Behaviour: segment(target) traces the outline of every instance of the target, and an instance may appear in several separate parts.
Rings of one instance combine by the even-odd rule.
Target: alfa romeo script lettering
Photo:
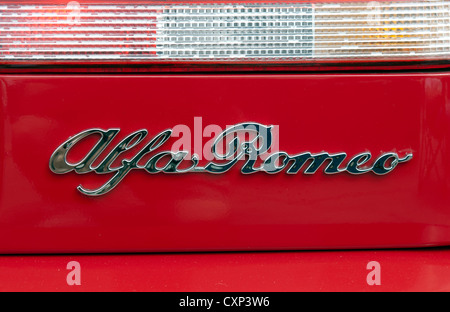
[[[149,132],[144,129],[131,133],[109,151],[103,159],[98,159],[121,129],[110,129],[106,130],[95,128],[83,131],[70,138],[57,148],[51,156],[49,164],[51,171],[57,174],[63,174],[73,171],[80,174],[91,172],[99,174],[115,173],[108,181],[96,189],[87,189],[79,184],[77,188],[81,193],[92,196],[99,196],[107,193],[117,186],[128,173],[134,169],[144,170],[151,174],[162,173],[178,174],[191,172],[202,173],[223,174],[237,164],[239,160],[245,160],[240,170],[244,174],[250,174],[260,172],[275,174],[283,171],[287,174],[297,174],[302,170],[303,174],[314,174],[324,164],[324,174],[335,174],[345,172],[356,175],[372,172],[378,175],[383,175],[392,171],[398,164],[406,162],[412,159],[412,153],[407,153],[401,158],[398,154],[393,152],[381,154],[375,161],[368,162],[372,157],[371,153],[366,151],[356,155],[347,161],[347,154],[342,152],[334,154],[323,152],[316,154],[308,152],[292,155],[282,151],[268,152],[272,145],[272,127],[253,122],[239,124],[229,127],[215,138],[211,150],[214,160],[209,162],[204,166],[199,166],[199,157],[195,154],[189,157],[189,151],[156,151],[168,141],[172,134],[172,129],[168,129],[157,134],[147,144],[140,144]],[[70,163],[67,159],[67,155],[71,148],[84,139],[95,135],[99,138],[95,145],[85,156],[82,160],[76,163]],[[137,150],[133,157],[121,160],[121,166],[111,166],[121,153]],[[252,138],[243,139],[243,134],[252,134]],[[225,144],[224,152],[220,151]],[[142,160],[146,155],[147,161]],[[140,149],[137,145],[143,145]],[[97,165],[93,166],[94,161]]]

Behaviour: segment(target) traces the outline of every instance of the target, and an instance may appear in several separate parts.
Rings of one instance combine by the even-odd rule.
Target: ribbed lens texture
[[[64,5],[0,5],[0,60],[6,61],[11,60],[100,60],[107,61],[126,60],[173,61],[193,60],[200,61],[291,61],[295,62],[334,59],[446,59],[450,54],[450,1],[347,2],[337,3],[252,3],[248,4],[222,3],[154,5],[150,3],[103,5],[85,5],[74,1]]]

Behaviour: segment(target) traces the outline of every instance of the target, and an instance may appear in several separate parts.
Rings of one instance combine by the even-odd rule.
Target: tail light
[[[450,2],[430,0],[420,1],[243,1],[113,1],[74,1],[63,3],[24,2],[17,0],[0,4],[0,63],[3,67],[71,64],[132,66],[138,64],[150,67],[166,64],[173,67],[221,65],[227,67],[238,65],[267,65],[289,66],[298,69],[321,66],[348,66],[391,63],[416,64],[446,64],[450,57]]]

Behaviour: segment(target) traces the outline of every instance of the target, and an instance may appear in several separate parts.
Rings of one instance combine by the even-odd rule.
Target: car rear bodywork
[[[11,238],[0,243],[2,253],[113,252],[263,250],[410,247],[441,246],[450,242],[448,185],[449,169],[445,157],[449,153],[448,134],[448,84],[450,76],[445,73],[392,73],[388,74],[346,74],[192,75],[1,75],[2,125],[1,236]],[[385,153],[397,153],[400,158],[411,153],[412,158],[382,175],[371,172],[355,175],[348,172],[325,174],[326,162],[313,174],[305,174],[306,165],[296,174],[287,174],[287,168],[276,173],[258,172],[243,175],[241,171],[249,156],[243,157],[227,172],[150,173],[144,170],[132,170],[112,191],[97,197],[86,196],[76,189],[78,185],[94,189],[107,182],[114,173],[100,174],[95,172],[56,174],[49,169],[49,160],[55,150],[65,141],[86,129],[121,129],[110,145],[110,150],[127,135],[140,129],[147,129],[149,138],[166,129],[181,125],[198,128],[199,116],[203,125],[190,137],[192,149],[201,148],[212,138],[199,137],[211,123],[225,128],[230,125],[253,121],[265,125],[278,125],[279,149],[291,155],[305,152],[349,155],[340,166],[344,168],[353,156],[366,152],[373,154],[369,164]],[[97,141],[95,137],[72,153],[81,160]],[[132,158],[145,144],[144,140],[121,155],[116,162]],[[171,150],[171,140],[152,152]],[[105,159],[107,148],[98,160]]]
[[[449,101],[450,10],[448,1],[363,1],[344,0],[280,1],[204,1],[108,0],[52,1],[4,0],[0,5],[0,238],[0,290],[68,290],[71,286],[67,273],[73,260],[83,268],[82,290],[232,291],[373,290],[448,290],[450,228],[449,167],[446,157],[450,156]],[[383,273],[377,289],[369,278],[374,262]]]

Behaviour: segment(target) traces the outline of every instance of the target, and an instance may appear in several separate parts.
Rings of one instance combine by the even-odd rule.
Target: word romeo
[[[211,161],[203,167],[199,166],[199,157],[195,154],[188,158],[189,151],[160,151],[143,164],[141,160],[146,155],[156,150],[169,140],[173,131],[170,129],[161,132],[154,137],[131,158],[122,160],[121,166],[112,168],[112,163],[117,159],[119,155],[136,147],[147,136],[148,131],[144,129],[132,133],[115,146],[95,168],[92,165],[120,131],[120,129],[111,129],[105,130],[96,128],[83,131],[70,138],[57,148],[51,156],[49,164],[51,171],[58,174],[63,174],[73,171],[80,173],[95,172],[99,174],[116,173],[106,183],[96,189],[87,189],[80,185],[77,189],[84,194],[94,196],[103,195],[110,191],[121,182],[124,177],[133,169],[142,169],[152,174],[159,173],[177,173],[198,172],[220,174],[227,172],[241,159],[247,159],[240,170],[244,175],[262,171],[271,174],[279,173],[284,170],[286,174],[298,174],[303,167],[303,174],[314,174],[324,163],[328,163],[323,171],[326,174],[335,174],[345,172],[352,174],[361,174],[372,172],[378,175],[383,175],[389,173],[400,163],[409,161],[413,156],[410,152],[401,159],[397,153],[385,153],[381,155],[369,167],[368,162],[372,156],[370,152],[361,153],[344,162],[347,157],[346,153],[331,154],[324,152],[317,154],[306,152],[295,155],[290,155],[285,152],[279,151],[271,153],[268,152],[272,144],[272,126],[267,126],[257,123],[241,123],[228,128],[217,136],[212,145],[211,151],[216,161]],[[99,140],[79,163],[68,163],[67,154],[72,147],[85,138],[94,135],[100,135]],[[243,133],[253,134],[253,138],[240,141]],[[225,154],[218,151],[225,144]],[[257,165],[257,159],[261,160],[264,153],[264,160]]]

